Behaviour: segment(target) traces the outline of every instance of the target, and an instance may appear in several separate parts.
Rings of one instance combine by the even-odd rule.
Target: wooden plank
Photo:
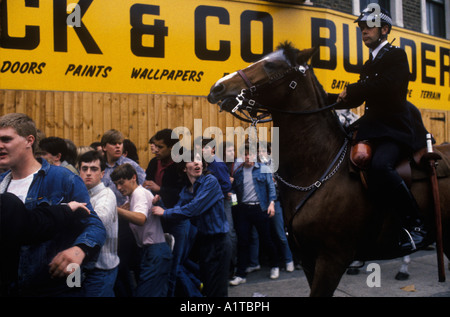
[[[138,95],[136,94],[130,94],[129,97],[129,104],[128,106],[129,114],[128,129],[122,131],[126,137],[133,141],[134,143],[136,139],[137,139],[139,131],[138,130]]]
[[[155,95],[147,95],[147,111],[146,109],[147,123],[148,138],[147,142],[156,132],[156,124],[155,111],[156,113],[155,106]]]
[[[63,120],[62,130],[63,134],[59,137],[66,138],[67,138],[73,141],[74,140],[74,136],[73,132],[74,128],[73,119],[73,111],[74,107],[73,103],[74,93],[64,92],[63,95],[63,114],[62,112]]]
[[[45,111],[45,127],[43,131],[46,136],[56,135],[55,134],[55,130],[56,132],[55,125],[56,125],[55,121],[54,105],[55,101],[54,96],[54,92],[48,91],[45,94],[45,106],[46,104]]]
[[[117,120],[118,125],[113,126],[115,127],[113,128],[120,131],[125,134],[124,135],[128,136],[128,119],[129,115],[128,111],[129,95],[127,94],[121,94],[120,96],[120,100],[119,117],[118,115],[119,120]],[[104,130],[107,131],[107,129]]]
[[[148,100],[147,95],[138,95],[137,114],[137,136],[134,140],[130,138],[135,144],[137,148],[139,158],[139,162],[142,167],[142,163],[148,163],[148,148],[147,144],[149,132],[148,131],[148,122],[147,124],[148,118],[147,114]]]
[[[83,114],[82,112],[83,118],[83,135],[81,144],[79,144],[80,146],[84,145],[88,145],[90,144],[92,139],[93,123],[93,97],[92,93],[84,92],[83,95],[82,104]]]
[[[36,91],[35,99],[34,112],[33,117],[32,117],[35,121],[37,128],[44,132],[45,128],[45,92],[41,91]]]
[[[15,95],[15,112],[20,113],[25,113],[24,98],[24,91],[17,91],[17,92]]]
[[[164,108],[165,112],[167,112],[166,116],[167,118],[167,123],[166,123],[164,128],[169,128],[171,129],[175,127],[177,121],[176,112],[176,96],[167,96],[167,100],[166,104]]]
[[[111,94],[108,93],[104,94],[99,94],[98,97],[94,94],[94,106],[93,127],[93,137],[97,138],[99,135],[103,135],[104,131],[112,128],[114,122],[112,112],[112,103]]]
[[[32,118],[36,118],[36,112],[35,114],[36,109],[35,105],[36,95],[36,91],[26,91],[25,94],[25,113]],[[34,123],[36,124],[40,123],[38,121]]]
[[[55,92],[54,95],[55,102],[54,106],[55,120],[55,132],[54,136],[64,137],[64,93],[62,92]]]
[[[447,115],[446,111],[432,110],[426,109],[422,109],[421,111],[424,124],[429,132],[432,134],[436,141],[436,144],[440,144],[446,141],[446,127]]]
[[[78,146],[84,146],[82,137],[83,135],[83,130],[82,109],[82,93],[77,92],[73,94],[73,111],[72,109],[73,117],[73,132],[72,141]]]
[[[115,128],[119,130],[120,129],[121,119],[120,120],[121,112],[121,95],[123,94],[115,93],[111,95],[111,128]],[[95,135],[96,138],[95,141],[100,141],[105,131],[109,130],[108,129],[107,130],[103,124],[102,127],[98,129],[97,133]]]
[[[5,113],[5,104],[6,94],[6,90],[0,90],[0,116],[4,115]]]

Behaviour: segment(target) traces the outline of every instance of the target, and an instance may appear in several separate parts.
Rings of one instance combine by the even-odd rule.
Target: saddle
[[[409,188],[413,181],[423,180],[429,178],[429,157],[426,147],[414,153],[411,157],[403,159],[396,167],[396,170],[408,186]],[[368,189],[367,171],[370,165],[373,151],[369,141],[363,141],[352,144],[350,155],[351,167],[351,173],[358,174],[365,188]],[[436,174],[438,178],[450,177],[450,158],[448,154],[450,151],[450,145],[433,146],[434,154],[433,159],[437,160]]]

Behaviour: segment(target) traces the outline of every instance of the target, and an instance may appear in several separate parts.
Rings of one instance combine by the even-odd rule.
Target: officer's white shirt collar
[[[374,50],[370,52],[372,55],[373,60],[374,60],[378,53],[381,49],[383,47],[387,44],[388,44],[388,42],[386,39],[385,41],[379,44]]]

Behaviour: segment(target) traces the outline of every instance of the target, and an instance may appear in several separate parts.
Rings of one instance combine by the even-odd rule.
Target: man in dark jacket
[[[20,248],[23,245],[29,245],[43,242],[54,238],[57,234],[69,229],[78,223],[80,219],[87,216],[90,212],[84,204],[76,202],[69,202],[68,204],[51,206],[46,204],[40,205],[31,210],[27,210],[24,204],[18,197],[11,193],[0,194],[0,254],[2,254],[2,261],[0,261],[0,296],[17,296],[15,288],[18,282],[18,272]]]
[[[385,202],[384,208],[392,204],[400,216],[402,225],[406,230],[407,242],[401,243],[402,250],[414,250],[420,248],[424,242],[425,232],[419,217],[419,209],[409,189],[397,172],[395,168],[400,159],[412,155],[414,151],[426,146],[426,130],[423,124],[419,111],[406,100],[407,91],[410,75],[408,61],[405,51],[388,43],[387,38],[392,26],[392,21],[388,12],[382,8],[374,11],[369,7],[364,10],[356,21],[361,29],[363,42],[370,50],[370,58],[362,68],[359,81],[349,85],[336,99],[342,103],[342,108],[353,108],[359,106],[365,101],[365,114],[354,124],[358,127],[356,141],[368,140],[372,145],[374,152],[369,171],[369,178],[371,194],[379,201]]]
[[[172,148],[180,140],[177,138],[172,138],[172,129],[164,129],[157,132],[150,140],[155,146],[155,157],[150,161],[146,170],[146,179],[142,186],[148,189],[155,195],[159,195],[162,201],[162,205],[167,208],[171,208],[175,206],[180,198],[179,195],[183,186],[183,182],[176,163],[172,159]],[[162,219],[161,222],[165,233],[170,233],[174,238],[175,242],[173,252],[173,258],[169,281],[168,297],[172,297],[176,295],[175,291],[181,289],[191,289],[191,287],[186,285],[180,286],[180,281],[190,281],[182,275],[186,272],[182,267],[187,257],[193,238],[189,235],[192,228],[188,219]],[[192,296],[189,292],[183,296]]]

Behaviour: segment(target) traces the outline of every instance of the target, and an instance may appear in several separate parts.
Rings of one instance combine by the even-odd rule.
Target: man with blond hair
[[[91,211],[90,215],[52,239],[45,242],[22,247],[20,253],[17,290],[18,295],[35,296],[62,296],[70,294],[82,295],[81,288],[69,286],[65,278],[73,272],[67,269],[75,264],[79,266],[93,264],[105,239],[106,233],[103,224],[92,208],[87,190],[81,178],[63,167],[50,165],[46,160],[36,159],[34,155],[34,150],[36,146],[36,126],[32,119],[22,113],[12,113],[0,117],[0,168],[8,170],[0,176],[0,193],[9,192],[14,194],[24,202],[26,208],[30,210],[42,204],[53,205],[75,201],[84,203]]]

